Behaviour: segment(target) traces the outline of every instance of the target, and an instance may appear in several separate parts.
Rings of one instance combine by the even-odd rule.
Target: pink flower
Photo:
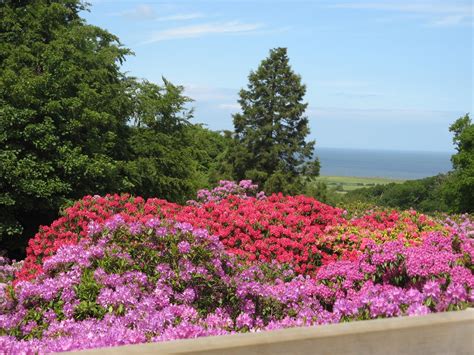
[[[182,242],[178,243],[178,249],[181,254],[188,254],[191,250],[191,245],[186,241],[180,241]]]

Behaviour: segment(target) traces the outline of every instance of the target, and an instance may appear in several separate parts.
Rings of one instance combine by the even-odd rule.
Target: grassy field
[[[335,176],[321,176],[317,178],[316,177],[315,181],[325,182],[329,188],[335,188],[338,192],[343,193],[354,190],[360,188],[369,187],[381,184],[396,183],[401,183],[405,180],[390,179],[386,178],[357,177]]]

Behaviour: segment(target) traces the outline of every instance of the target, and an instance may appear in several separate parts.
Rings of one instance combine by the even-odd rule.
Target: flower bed
[[[42,261],[55,253],[61,245],[76,244],[81,238],[87,238],[88,225],[92,222],[102,223],[113,215],[119,215],[127,222],[140,221],[151,217],[155,217],[189,223],[196,227],[205,228],[212,234],[218,235],[229,253],[239,255],[251,261],[257,260],[264,262],[275,260],[281,263],[291,263],[299,274],[313,274],[319,266],[341,259],[355,259],[370,241],[381,243],[392,240],[399,240],[411,245],[416,245],[428,234],[433,231],[439,231],[446,235],[452,234],[452,227],[435,221],[414,211],[398,212],[371,212],[348,221],[344,216],[346,211],[323,204],[312,198],[301,196],[284,196],[280,194],[264,197],[259,193],[257,197],[249,197],[247,192],[255,193],[254,185],[232,185],[227,182],[222,182],[221,186],[210,192],[200,192],[201,199],[194,201],[188,206],[182,206],[159,199],[144,199],[127,195],[88,196],[67,209],[64,216],[55,221],[51,226],[42,227],[37,235],[30,240],[23,269],[18,276],[18,280],[30,280],[42,272]]]
[[[44,227],[30,243],[27,259],[13,284],[11,275],[15,267],[3,265],[1,275],[6,275],[0,288],[0,348],[11,354],[26,351],[50,352],[246,332],[407,315],[418,315],[449,310],[462,310],[473,304],[474,275],[472,261],[474,257],[473,224],[469,221],[440,223],[413,211],[388,213],[372,212],[354,219],[346,219],[343,211],[302,196],[291,197],[279,195],[250,197],[242,191],[237,195],[221,192],[217,198],[207,198],[213,194],[202,194],[204,198],[187,206],[181,206],[156,199],[145,200],[128,196],[87,197],[66,211],[65,215],[49,227]],[[236,185],[227,185],[231,191]]]

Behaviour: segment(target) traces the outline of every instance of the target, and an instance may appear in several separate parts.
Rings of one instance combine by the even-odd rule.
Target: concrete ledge
[[[81,351],[66,354],[90,355],[161,354],[226,354],[233,355],[256,354],[286,354],[405,354],[421,355],[430,354],[463,354],[470,355],[474,354],[474,308],[456,312],[447,312],[415,317],[404,317],[353,322],[330,325],[286,329],[254,333],[207,337],[158,343],[151,343]]]

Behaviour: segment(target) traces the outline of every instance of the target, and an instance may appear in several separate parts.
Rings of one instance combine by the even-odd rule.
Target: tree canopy
[[[451,205],[455,206],[454,210],[457,212],[474,212],[474,124],[467,113],[465,116],[461,117],[450,126],[450,131],[454,134],[453,139],[457,152],[452,157],[452,161],[454,170],[452,178],[447,187],[446,197]]]
[[[184,87],[174,85],[164,78],[162,86],[146,81],[131,80],[130,90],[132,105],[132,114],[130,120],[130,137],[129,141],[130,159],[123,164],[127,181],[126,191],[135,194],[145,197],[159,197],[174,201],[184,201],[194,193],[193,175],[196,169],[191,153],[192,137],[186,132],[192,117],[192,109],[186,106],[192,100],[183,94]]]
[[[90,193],[102,193],[119,190],[120,181],[117,177],[117,161],[127,157],[126,147],[128,111],[124,77],[119,68],[129,50],[122,48],[117,37],[100,28],[86,24],[78,13],[85,8],[80,1],[63,1],[2,1],[0,5],[0,88],[0,235],[17,235],[32,220],[42,222],[54,216],[56,210],[69,198],[77,198]]]

